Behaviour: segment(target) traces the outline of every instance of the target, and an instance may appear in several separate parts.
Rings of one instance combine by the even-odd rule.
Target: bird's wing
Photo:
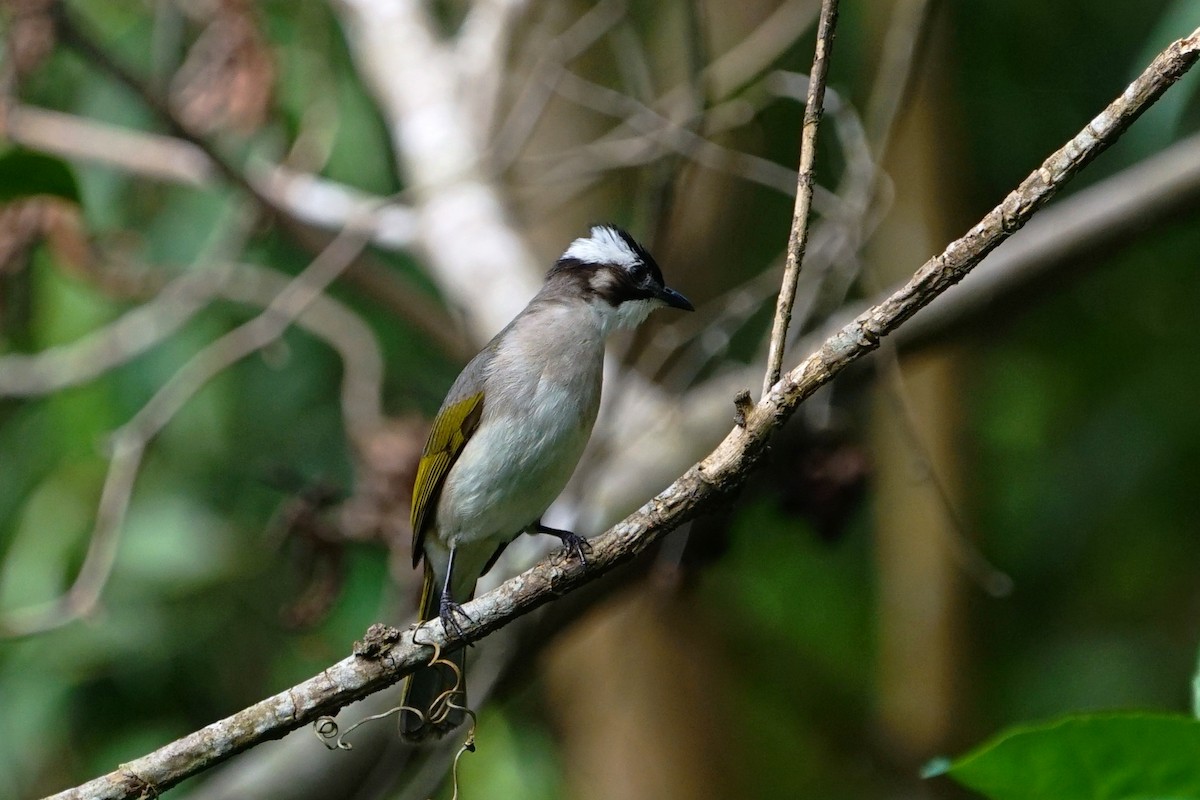
[[[418,466],[412,497],[411,522],[413,533],[412,551],[414,567],[418,564],[422,555],[423,539],[427,525],[431,522],[438,495],[448,472],[479,425],[483,410],[484,392],[478,392],[446,405],[440,410],[435,420]]]

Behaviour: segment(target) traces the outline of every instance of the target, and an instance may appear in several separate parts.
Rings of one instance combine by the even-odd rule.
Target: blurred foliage
[[[63,161],[45,155],[26,151],[19,148],[13,148],[0,156],[0,203],[7,203],[19,198],[41,195],[51,195],[78,202],[79,190],[72,172]]]
[[[1189,710],[1200,631],[1200,548],[1195,509],[1200,441],[1200,367],[1190,329],[1200,297],[1200,232],[1193,212],[1076,266],[1075,275],[966,335],[962,398],[969,412],[960,436],[968,468],[970,534],[1017,588],[1004,600],[967,589],[964,719],[957,721],[957,753],[1012,724],[1078,711],[1135,707],[1177,712]],[[342,656],[370,622],[396,617],[397,600],[383,546],[346,544],[345,576],[330,613],[309,629],[291,630],[281,616],[302,581],[271,535],[271,519],[288,496],[270,483],[280,466],[348,489],[354,477],[338,407],[339,360],[325,345],[295,329],[270,349],[230,368],[196,395],[148,449],[100,614],[45,634],[0,642],[0,797],[32,797],[81,782],[311,675]],[[874,726],[876,591],[867,508],[855,513],[842,540],[825,544],[778,497],[752,492],[733,514],[726,551],[683,590],[726,662],[730,730],[742,797],[810,796],[828,798],[960,796],[942,780],[920,785],[913,765],[893,763]],[[1101,108],[1160,46],[1200,24],[1194,0],[1070,4],[1011,2],[939,4],[936,69],[950,80],[946,144],[958,154],[965,197],[945,199],[964,228]],[[187,359],[254,311],[222,302],[195,318],[170,340],[86,385],[31,400],[0,399],[0,610],[52,600],[69,586],[86,550],[106,469],[105,443]],[[252,218],[234,189],[167,187],[107,167],[63,162],[0,144],[0,202],[45,192],[76,201],[93,238],[170,276],[216,267],[236,240],[240,257],[295,274],[311,257],[281,232]],[[271,120],[252,136],[221,143],[278,161],[302,128],[325,152],[321,174],[380,195],[401,190],[383,124],[358,76],[328,4],[307,0],[256,6],[278,70]],[[138,305],[40,247],[20,275],[0,273],[1,352],[34,352],[75,340]],[[559,798],[566,783],[556,736],[526,697],[486,706],[479,720],[487,740],[460,767],[466,797]],[[1137,717],[1152,732],[1110,727],[1119,717],[1092,717],[1017,732],[949,766],[950,775],[995,797],[1008,797],[985,778],[1046,758],[1045,780],[1065,774],[1080,752],[1060,749],[1065,727],[1105,744],[1111,766],[1171,749],[1176,726],[1194,738],[1195,724],[1164,717]],[[388,359],[385,406],[390,413],[433,410],[457,369],[372,297],[338,286],[332,292],[370,324]],[[95,0],[72,4],[127,66],[156,86],[167,85],[195,24],[168,4],[157,20],[145,3]],[[137,97],[69,50],[59,48],[20,85],[22,100],[139,130],[163,130]],[[731,283],[761,269],[784,243],[791,201],[755,188],[726,199],[725,213],[742,235],[712,245]],[[1199,75],[1189,76],[1081,181],[1088,184],[1197,129]],[[839,32],[831,83],[856,103],[868,96],[874,56],[861,4],[847,3]],[[777,105],[754,122],[753,143],[782,164],[793,162],[799,110]],[[410,258],[375,252],[384,265],[433,290]],[[787,69],[807,70],[806,43],[787,55]],[[1196,797],[1194,783],[1147,788]],[[653,26],[656,6],[638,4],[639,24]],[[1054,783],[1054,797],[1127,795],[1073,794]]]

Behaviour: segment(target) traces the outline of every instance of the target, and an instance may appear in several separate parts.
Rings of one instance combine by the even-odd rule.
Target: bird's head
[[[683,295],[666,285],[659,267],[648,251],[624,230],[612,225],[598,225],[591,228],[590,236],[574,240],[547,274],[547,284],[559,292],[586,302],[600,318],[602,327],[607,331],[636,327],[656,308],[669,307],[691,311],[694,307]]]

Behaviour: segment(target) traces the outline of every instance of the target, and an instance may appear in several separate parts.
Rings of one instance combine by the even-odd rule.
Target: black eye
[[[646,264],[641,262],[635,262],[629,269],[629,275],[633,282],[640,283],[644,281],[648,274],[648,268]]]

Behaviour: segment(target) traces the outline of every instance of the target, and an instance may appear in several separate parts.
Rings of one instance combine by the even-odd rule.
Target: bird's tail
[[[406,680],[402,694],[402,706],[421,712],[403,711],[401,721],[401,735],[404,740],[415,743],[433,738],[439,738],[460,725],[466,719],[465,650],[459,649],[451,653],[441,654],[435,662],[412,673]],[[419,611],[419,621],[424,622],[438,617],[440,609],[440,595],[437,589],[439,585],[428,562],[426,562]]]

